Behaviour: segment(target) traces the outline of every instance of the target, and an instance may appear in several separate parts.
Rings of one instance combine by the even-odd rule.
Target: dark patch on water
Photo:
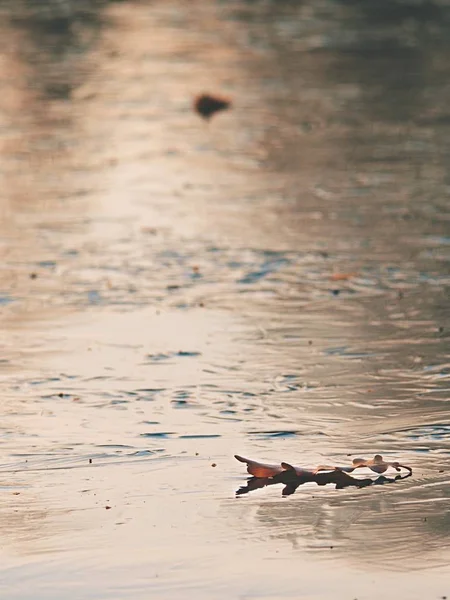
[[[188,400],[178,399],[180,400],[171,400],[171,404],[176,408],[186,408],[192,405],[190,404]]]
[[[101,303],[103,299],[101,293],[97,290],[91,290],[87,292],[87,297],[89,305],[90,304],[97,304]]]
[[[37,263],[36,262],[37,266],[48,269],[54,269],[57,265],[56,261],[46,260],[45,261],[41,261]]]
[[[146,357],[149,363],[153,363],[166,362],[178,357],[180,358],[197,357],[201,356],[201,353],[196,351],[178,351],[176,352],[164,353],[150,354]]]

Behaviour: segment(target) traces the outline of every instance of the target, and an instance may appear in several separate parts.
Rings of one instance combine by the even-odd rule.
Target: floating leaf
[[[308,482],[314,482],[322,486],[330,483],[335,484],[338,490],[348,486],[364,487],[369,485],[386,483],[412,476],[412,468],[397,462],[386,462],[381,455],[375,455],[373,459],[356,458],[352,461],[352,465],[348,467],[321,465],[314,469],[310,469],[294,466],[289,463],[271,464],[263,463],[235,455],[237,460],[246,464],[248,473],[254,477],[248,481],[248,485],[237,490],[237,495],[242,495],[252,490],[282,482],[286,486],[283,491],[283,495],[288,495],[294,493],[298,486]],[[376,479],[372,477],[356,478],[350,474],[359,468],[367,467],[380,476]],[[406,475],[397,474],[394,478],[389,478],[382,475],[390,466],[399,472],[403,469],[407,471]]]
[[[252,475],[259,478],[263,478],[272,477],[277,474],[281,473],[285,469],[280,465],[276,465],[261,463],[247,459],[238,455],[235,455],[235,458],[239,461],[247,464],[247,472]]]
[[[194,110],[202,117],[207,120],[211,118],[215,113],[229,109],[231,106],[231,101],[223,97],[210,95],[211,94],[200,94],[194,101]]]

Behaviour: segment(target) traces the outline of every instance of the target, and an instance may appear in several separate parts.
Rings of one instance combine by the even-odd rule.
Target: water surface
[[[450,13],[445,2],[215,2],[110,2],[5,0],[1,5],[0,188],[0,318],[2,335],[0,451],[1,593],[10,600],[184,598],[380,598],[436,599],[448,595],[450,456],[448,292],[449,288],[448,69]],[[378,453],[414,467],[413,478],[393,484],[341,490],[305,485],[287,499],[276,485],[236,499],[235,491],[246,482],[242,466],[232,458],[234,453],[309,466]],[[193,97],[205,90],[232,98],[233,108],[204,123],[192,110]]]

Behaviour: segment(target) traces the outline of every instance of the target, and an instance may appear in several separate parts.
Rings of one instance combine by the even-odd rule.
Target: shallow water
[[[215,2],[110,2],[5,0],[1,5],[0,186],[0,318],[2,335],[0,451],[1,595],[8,599],[243,598],[440,598],[450,593],[449,493],[450,413],[448,408],[450,363],[448,290],[450,282],[448,65],[450,9],[445,2]],[[341,490],[307,484],[285,499],[277,485],[237,498],[234,492],[245,483],[244,468],[231,457],[236,453],[273,462],[283,459],[306,467],[379,453],[414,467],[413,477],[393,484]],[[192,98],[203,90],[230,96],[234,107],[205,123],[192,110]]]

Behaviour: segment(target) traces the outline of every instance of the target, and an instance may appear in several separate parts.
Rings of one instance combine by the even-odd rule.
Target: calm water
[[[0,243],[1,409],[0,432],[0,593],[7,600],[238,599],[438,599],[450,594],[450,440],[449,197],[450,125],[449,98],[450,6],[447,2],[347,1],[167,1],[3,0],[0,5]],[[412,466],[415,474],[404,482],[358,490],[306,485],[286,499],[277,485],[235,499],[235,490],[245,483],[244,470],[232,454],[310,466],[379,453]],[[193,97],[203,91],[226,94],[234,107],[205,123],[192,110]]]

